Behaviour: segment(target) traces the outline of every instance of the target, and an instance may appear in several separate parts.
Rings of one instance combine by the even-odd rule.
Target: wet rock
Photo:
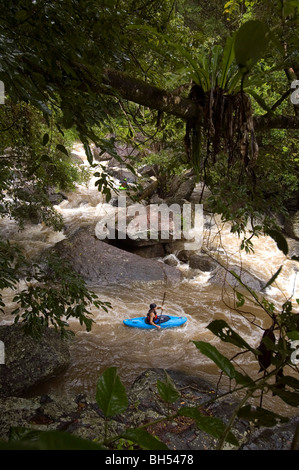
[[[156,177],[157,173],[157,165],[143,165],[142,167],[138,168],[138,172],[143,176],[145,176],[149,177],[154,176]]]
[[[203,378],[186,374],[172,370],[167,371],[180,393],[178,400],[169,406],[159,396],[157,385],[158,380],[165,382],[165,370],[156,368],[145,370],[133,383],[128,391],[129,405],[125,412],[109,419],[108,431],[110,436],[118,435],[129,427],[145,426],[148,432],[157,437],[167,445],[170,450],[216,450],[218,441],[212,436],[201,430],[191,418],[184,416],[178,416],[170,420],[165,419],[171,414],[175,414],[182,407],[196,407],[203,416],[215,417],[227,424],[238,403],[227,397],[208,405],[209,401],[215,396],[215,388]],[[103,440],[104,436],[105,421],[101,410],[97,404],[95,398],[83,394],[74,396],[45,396],[28,399],[18,398],[6,398],[0,401],[0,438],[7,441],[11,433],[11,427],[19,427],[43,431],[54,430],[64,431],[89,440]],[[252,428],[247,421],[236,419],[234,425],[233,432],[240,445],[239,450],[290,450],[294,434],[299,421],[297,417],[291,419],[286,423],[270,428]],[[225,443],[224,449],[228,450],[237,448]],[[158,423],[146,427],[146,425],[157,419]]]
[[[264,286],[264,282],[263,282],[256,277],[239,266],[232,265],[234,266],[229,266],[229,270],[235,272],[239,276],[243,283],[247,285],[250,288],[257,292],[262,290]],[[239,287],[241,288],[240,284],[236,278],[229,272],[225,269],[220,266],[216,268],[209,280],[209,282],[214,284],[223,285],[223,283],[227,283],[234,288]]]
[[[196,254],[195,255],[194,253],[190,255],[189,260],[189,264],[190,268],[194,269],[198,269],[205,272],[209,272],[215,270],[218,265],[216,262],[211,259],[208,255]]]
[[[67,200],[67,196],[60,192],[55,190],[54,188],[50,188],[48,191],[48,197],[51,204],[55,205],[59,205],[62,201]]]
[[[165,248],[163,244],[156,244],[154,245],[141,247],[139,248],[133,248],[131,252],[139,256],[146,258],[160,258],[165,256]]]
[[[117,167],[112,167],[107,170],[108,174],[122,182],[131,183],[135,183],[137,180],[137,176],[135,175],[130,171],[129,170]]]
[[[176,200],[189,201],[190,198],[194,190],[196,183],[196,178],[193,170],[189,170],[184,173],[180,175],[175,175],[169,183],[166,194],[164,196],[166,201],[169,200],[169,201]]]
[[[175,283],[181,281],[181,273],[176,269],[156,260],[145,258],[121,249],[96,238],[94,226],[80,229],[67,239],[62,241],[55,245],[53,251],[65,259],[69,261],[74,270],[80,274],[88,283],[95,283],[101,285],[130,284],[138,282],[168,282]]]
[[[284,229],[285,229],[285,233],[292,238],[299,240],[299,211],[294,211],[290,213],[289,217],[285,220],[285,224]]]
[[[191,257],[193,253],[194,255],[194,251],[190,250],[180,250],[177,256],[180,261],[184,263],[188,263],[190,258],[190,255]]]
[[[241,450],[290,450],[292,445],[296,428],[299,424],[299,417],[294,417],[289,420],[289,422],[277,425],[273,428],[254,429],[251,433],[246,443],[242,446]]]
[[[177,266],[179,265],[179,261],[175,255],[173,254],[168,254],[163,260],[164,263],[170,266]]]
[[[45,328],[40,339],[35,339],[25,333],[21,324],[17,325],[0,326],[0,340],[3,341],[5,349],[5,364],[0,365],[0,397],[11,396],[20,396],[29,389],[38,384],[51,378],[56,376],[66,369],[69,364],[70,356],[67,342],[52,328]]]
[[[137,248],[162,244],[168,244],[178,241],[185,240],[181,224],[181,207],[177,204],[169,207],[166,203],[159,205],[152,204],[145,206],[141,204],[131,204],[129,208],[119,210],[115,215],[115,239],[112,243],[117,246],[130,250],[130,248]]]
[[[288,254],[290,258],[294,257],[298,257],[299,259],[299,240],[296,240],[288,238],[287,241],[289,250]]]

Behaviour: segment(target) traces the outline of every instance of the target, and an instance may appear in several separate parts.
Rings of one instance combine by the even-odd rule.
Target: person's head
[[[154,303],[151,303],[150,306],[150,311],[152,311],[158,306]]]

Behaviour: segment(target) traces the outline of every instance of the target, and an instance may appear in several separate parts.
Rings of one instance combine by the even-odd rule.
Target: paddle
[[[166,291],[165,290],[162,303],[162,307],[163,307],[165,300],[166,295]],[[159,318],[159,322],[160,324],[161,320],[163,310],[161,308],[161,314]]]

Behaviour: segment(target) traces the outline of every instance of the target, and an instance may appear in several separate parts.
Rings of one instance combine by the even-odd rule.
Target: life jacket
[[[150,310],[147,314],[146,321],[148,323],[150,323],[150,315],[151,311]],[[153,319],[154,323],[156,323],[158,319],[158,316],[156,312],[155,315]]]

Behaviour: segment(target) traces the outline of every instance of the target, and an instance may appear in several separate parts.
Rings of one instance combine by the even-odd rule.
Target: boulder
[[[166,281],[175,283],[181,281],[181,273],[176,269],[156,260],[145,258],[121,249],[98,239],[95,235],[95,227],[85,227],[80,229],[68,238],[56,244],[52,251],[69,261],[74,270],[77,272],[89,283],[101,285],[130,284],[138,282],[162,282]]]
[[[194,269],[198,269],[205,272],[209,272],[215,270],[218,265],[216,262],[211,259],[208,255],[200,254],[193,253],[189,258],[189,264],[190,268]]]
[[[136,205],[132,204],[131,207],[118,211],[115,215],[115,245],[122,247],[127,246],[130,252],[132,248],[137,248],[162,244],[168,244],[174,241],[180,240],[184,240],[184,234],[182,229],[181,214],[181,207],[177,204],[172,206],[164,203],[160,205],[151,204],[146,206],[139,204]],[[123,223],[125,217],[126,224]]]
[[[285,232],[288,236],[297,240],[299,240],[299,211],[295,211],[291,213],[290,213],[289,217],[285,220],[285,224],[284,228]]]
[[[0,397],[11,396],[20,396],[29,389],[47,380],[56,376],[66,369],[69,364],[70,356],[67,342],[53,328],[45,328],[40,338],[36,339],[25,333],[21,324],[0,326],[0,340],[4,343],[5,359],[5,363],[0,365]]]
[[[194,173],[193,170],[189,170],[182,175],[176,176],[173,178],[172,183],[173,192],[172,196],[174,199],[181,200],[189,200],[194,190],[196,183],[196,178]]]
[[[233,266],[229,266],[229,270],[234,272],[241,278],[242,282],[252,289],[257,292],[262,290],[264,286],[264,282],[259,279],[250,273],[239,266],[231,265]],[[212,273],[212,275],[209,279],[210,283],[222,285],[225,282],[232,286],[234,288],[239,287],[241,288],[240,284],[236,278],[229,272],[225,269],[220,266]]]

